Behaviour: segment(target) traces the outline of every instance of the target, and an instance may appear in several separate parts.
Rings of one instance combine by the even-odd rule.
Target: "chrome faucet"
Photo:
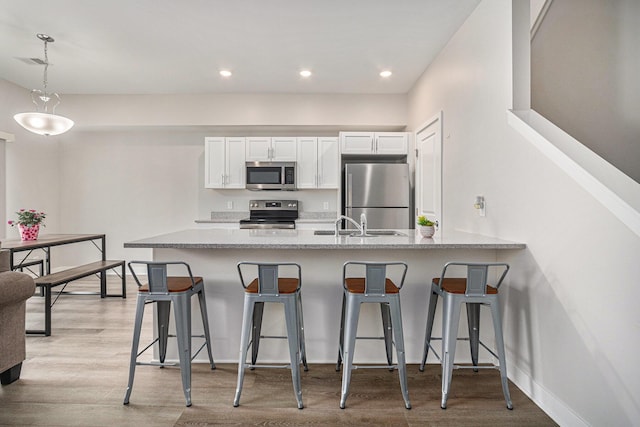
[[[367,234],[367,221],[366,216],[363,212],[360,217],[361,233],[362,236],[366,236]]]
[[[340,225],[340,221],[344,219],[345,220],[353,224],[359,232],[359,234],[354,236],[359,236],[364,237],[366,236],[367,226],[366,216],[363,212],[360,217],[361,224],[359,224],[353,219],[347,216],[341,215],[336,219],[335,224],[335,235],[339,237]]]

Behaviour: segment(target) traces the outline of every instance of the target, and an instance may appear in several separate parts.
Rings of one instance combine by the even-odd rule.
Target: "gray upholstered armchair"
[[[18,272],[9,271],[9,262],[10,252],[6,250],[0,250],[0,381],[3,386],[19,379],[22,363],[26,356],[25,339],[25,311],[26,301],[35,291],[34,281],[29,275]]]

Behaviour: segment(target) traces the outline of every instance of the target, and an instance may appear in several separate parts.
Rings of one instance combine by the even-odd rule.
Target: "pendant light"
[[[55,114],[55,108],[60,102],[60,97],[56,92],[47,92],[47,74],[49,63],[48,59],[47,44],[54,42],[53,38],[45,34],[37,34],[37,37],[44,42],[44,55],[45,53],[44,66],[43,90],[35,89],[31,91],[31,97],[33,102],[36,106],[36,112],[28,112],[16,114],[14,118],[18,124],[29,131],[37,134],[46,136],[53,135],[58,135],[68,131],[75,124],[71,119]]]

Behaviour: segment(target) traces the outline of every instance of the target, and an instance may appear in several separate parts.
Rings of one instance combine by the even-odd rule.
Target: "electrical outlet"
[[[484,197],[485,196],[476,196],[476,199],[474,204],[474,208],[478,210],[478,215],[482,217],[486,217],[486,203]]]
[[[227,204],[227,209],[229,210],[233,209],[233,201],[228,201]]]
[[[329,210],[329,202],[323,202],[323,209],[325,210]]]

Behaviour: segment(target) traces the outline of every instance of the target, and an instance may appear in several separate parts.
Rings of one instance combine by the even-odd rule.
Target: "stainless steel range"
[[[240,220],[240,229],[295,229],[295,221],[298,217],[298,200],[250,200],[249,204],[250,218]]]

